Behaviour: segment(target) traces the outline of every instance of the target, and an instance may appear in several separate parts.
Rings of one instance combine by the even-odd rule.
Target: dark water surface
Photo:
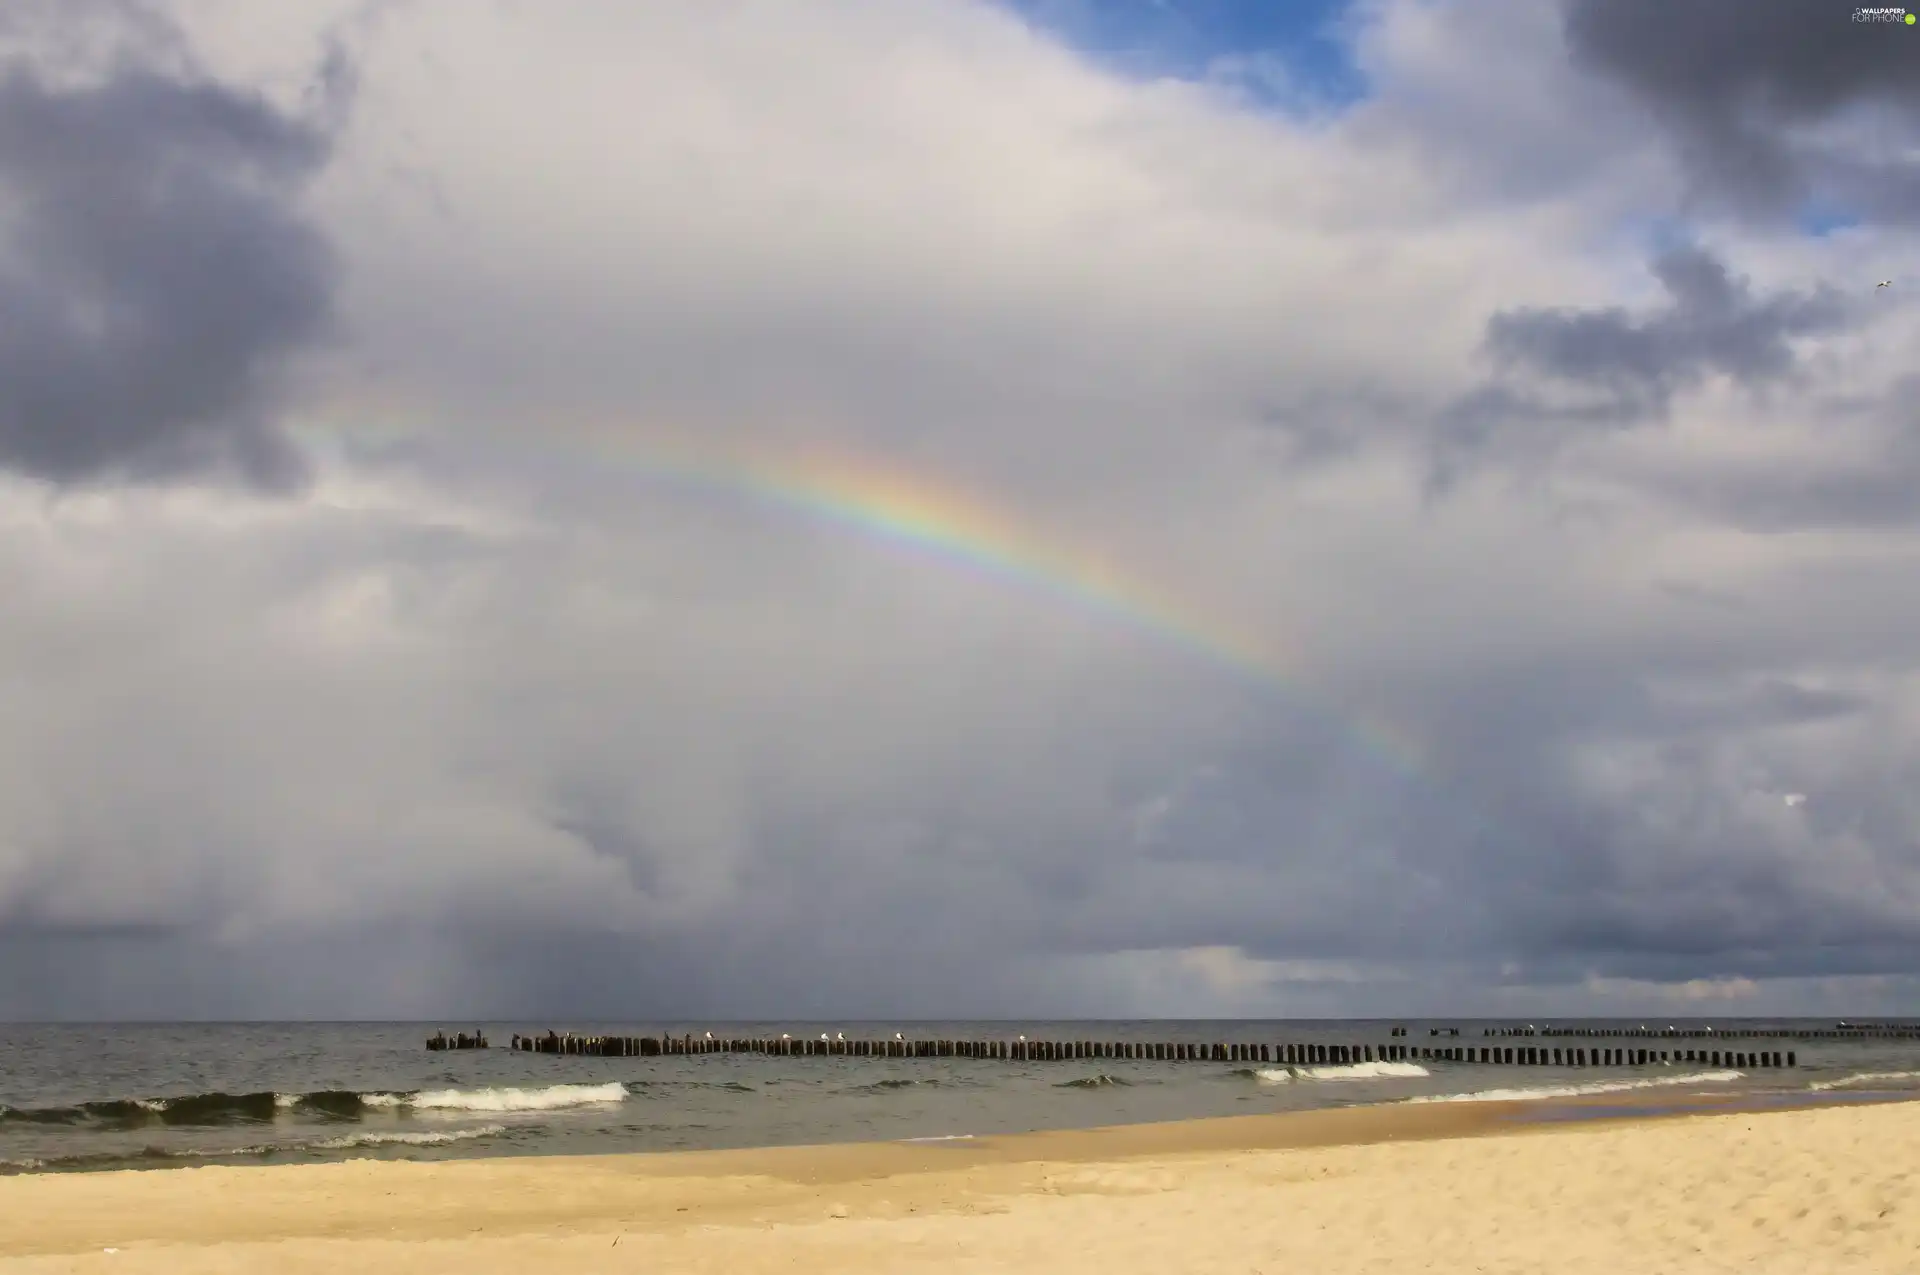
[[[1391,1102],[1621,1095],[1622,1102],[1698,1092],[1806,1097],[1920,1092],[1920,1041],[1733,1041],[1732,1049],[1794,1049],[1799,1068],[1750,1074],[1686,1064],[1632,1068],[1538,1068],[1433,1062],[1306,1068],[1219,1063],[1100,1060],[1031,1063],[966,1059],[782,1058],[748,1055],[605,1059],[516,1053],[504,1047],[513,1033],[558,1029],[584,1035],[846,1036],[850,1038],[1096,1040],[1384,1044],[1392,1041],[1387,1021],[1182,1022],[225,1024],[44,1026],[0,1024],[0,1172],[226,1163],[620,1152],[870,1140],[925,1139]],[[1405,1022],[1408,1045],[1483,1044],[1486,1020]],[[427,1052],[423,1041],[433,1031],[477,1028],[495,1044],[487,1051]],[[1833,1027],[1832,1020],[1673,1020],[1722,1030]],[[1541,1038],[1528,1044],[1711,1046],[1707,1041],[1579,1041]],[[1459,1037],[1430,1038],[1429,1025],[1459,1027]]]

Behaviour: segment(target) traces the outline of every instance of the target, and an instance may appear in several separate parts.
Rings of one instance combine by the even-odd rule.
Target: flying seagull
[[[1881,281],[1876,284],[1876,289],[1891,287],[1891,279]]]

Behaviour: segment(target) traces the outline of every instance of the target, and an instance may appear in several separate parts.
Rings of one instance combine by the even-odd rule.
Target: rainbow
[[[565,446],[590,451],[596,463],[629,466],[643,476],[732,494],[876,541],[899,546],[1014,583],[1101,616],[1170,647],[1281,691],[1291,704],[1326,720],[1401,771],[1417,776],[1425,768],[1422,748],[1389,723],[1341,707],[1306,692],[1305,664],[1280,646],[1084,549],[1066,544],[1014,513],[949,486],[863,456],[811,447],[801,449],[719,442],[682,436],[570,433]]]

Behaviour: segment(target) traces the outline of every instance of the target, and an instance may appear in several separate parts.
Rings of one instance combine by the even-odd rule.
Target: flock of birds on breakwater
[[[1382,1043],[1030,1040],[1024,1036],[994,1039],[910,1039],[898,1032],[890,1039],[848,1039],[843,1032],[809,1037],[715,1037],[712,1033],[665,1036],[579,1035],[550,1031],[542,1035],[513,1034],[509,1047],[515,1051],[567,1056],[624,1057],[668,1057],[716,1054],[753,1054],[784,1057],[953,1058],[1038,1062],[1095,1059],[1214,1062],[1308,1066],[1351,1066],[1371,1063],[1432,1061],[1482,1065],[1581,1067],[1626,1067],[1682,1063],[1748,1069],[1797,1067],[1797,1051],[1700,1047],[1480,1045]],[[1483,1028],[1483,1038],[1534,1037],[1731,1041],[1827,1039],[1826,1031],[1694,1028],[1528,1027]],[[429,1050],[488,1049],[488,1039],[477,1031],[450,1036],[438,1032],[426,1042]],[[1920,1028],[1900,1025],[1842,1026],[1831,1030],[1842,1036],[1920,1035]],[[1459,1028],[1430,1028],[1430,1038],[1458,1039]],[[1406,1037],[1403,1026],[1393,1034]]]

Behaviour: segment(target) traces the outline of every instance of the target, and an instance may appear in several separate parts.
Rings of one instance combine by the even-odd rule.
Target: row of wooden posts
[[[490,1047],[487,1038],[476,1030],[472,1034],[465,1033],[449,1036],[443,1032],[437,1032],[426,1040],[426,1048],[431,1051],[453,1050],[486,1049]]]
[[[1092,1059],[1231,1062],[1312,1066],[1348,1066],[1366,1063],[1432,1061],[1487,1065],[1577,1067],[1618,1067],[1678,1063],[1747,1069],[1769,1069],[1798,1066],[1795,1051],[1667,1050],[1616,1047],[1556,1048],[1530,1046],[1429,1046],[1364,1044],[1089,1041],[846,1039],[757,1038],[582,1036],[550,1032],[541,1037],[514,1035],[513,1050],[548,1054],[611,1057],[645,1057],[743,1053],[779,1056],[839,1056],[893,1058],[964,1058],[1017,1061],[1062,1061]]]
[[[549,1032],[545,1037],[514,1036],[512,1048],[534,1052],[646,1056],[714,1052],[895,1057],[969,1057],[1044,1060],[1079,1057],[1170,1060],[1269,1061],[1310,1064],[1329,1060],[1311,1055],[1313,1050],[1346,1050],[1354,1061],[1420,1060],[1498,1062],[1503,1056],[1497,1048],[1413,1048],[1409,1046],[1267,1046],[1190,1043],[976,1041],[876,1041],[763,1039],[718,1041],[668,1037],[579,1037]],[[1831,1029],[1559,1027],[1506,1027],[1482,1029],[1485,1038],[1603,1038],[1747,1040],[1920,1039],[1920,1026],[1903,1024],[1839,1025]],[[425,1042],[429,1050],[488,1049],[488,1039],[476,1029],[473,1033],[436,1033]],[[1658,1060],[1695,1061],[1709,1055],[1765,1058],[1774,1051],[1660,1051]],[[1620,1054],[1622,1050],[1552,1050],[1552,1057]],[[1459,1037],[1459,1027],[1430,1027],[1429,1037]],[[1404,1039],[1409,1029],[1395,1026],[1390,1034]],[[1518,1058],[1537,1052],[1523,1049]]]
[[[1859,1026],[1840,1024],[1833,1028],[1824,1029],[1680,1027],[1651,1028],[1639,1027],[1508,1027],[1483,1029],[1484,1037],[1596,1038],[1791,1040],[1799,1041],[1877,1039],[1920,1040],[1920,1025],[1882,1024]],[[1445,1030],[1435,1028],[1431,1034],[1442,1035]]]

